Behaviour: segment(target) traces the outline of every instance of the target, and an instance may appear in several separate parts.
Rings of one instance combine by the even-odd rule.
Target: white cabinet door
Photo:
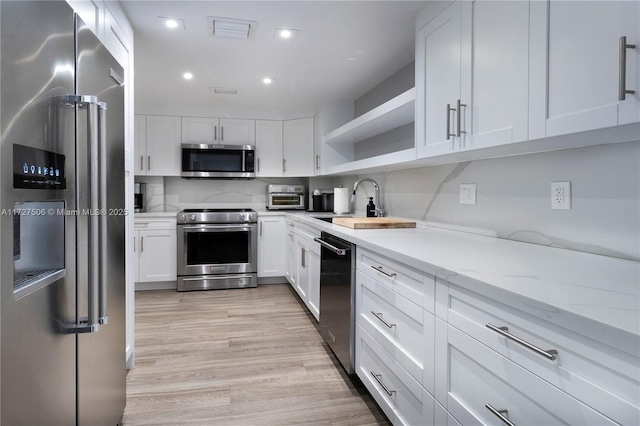
[[[259,233],[258,246],[258,277],[276,277],[285,275],[285,248],[286,238],[285,219],[281,216],[267,216],[258,218]]]
[[[146,146],[146,133],[147,129],[146,122],[146,115],[134,115],[134,159],[135,175],[147,175],[147,164],[146,157],[147,159]]]
[[[212,144],[216,143],[219,122],[217,118],[186,117],[182,117],[182,143]]]
[[[283,142],[283,126],[282,121],[276,120],[256,120],[256,138],[255,142],[256,146],[256,168],[258,177],[278,177],[282,176]]]
[[[283,176],[313,176],[314,143],[314,118],[302,118],[304,119],[286,120],[283,123]]]
[[[416,144],[418,157],[426,157],[450,153],[460,148],[458,137],[451,136],[454,131],[457,118],[455,109],[457,100],[460,99],[461,29],[460,2],[455,2],[421,29],[417,32],[416,47]]]
[[[173,116],[162,116],[148,115],[146,119],[147,155],[147,175],[172,176],[180,176],[180,162],[181,154],[180,150],[181,140],[181,118]]]
[[[255,145],[255,120],[241,119],[237,119],[219,118],[220,128],[219,143],[223,145]]]
[[[461,105],[460,115],[455,114],[462,119],[460,123],[454,119],[456,136],[460,125],[461,149],[475,149],[523,141],[528,138],[528,127],[529,5],[529,1],[494,1],[477,0],[470,2],[462,2],[461,39],[462,58],[461,67]],[[457,102],[454,98],[447,102]]]
[[[104,40],[104,15],[105,5],[102,0],[66,0],[66,1],[87,25],[100,40]]]
[[[139,231],[139,241],[138,245],[139,253],[139,282],[168,281],[175,281],[177,278],[177,253],[176,230],[149,230]]]
[[[549,1],[551,2],[531,2],[531,75],[530,138],[539,138],[591,130],[640,121],[640,22],[639,3],[635,1]],[[627,43],[637,45],[632,49],[625,49],[627,57],[625,82],[627,89],[636,90],[635,94],[627,94],[625,100],[619,101],[619,76],[622,65],[620,55],[620,39],[623,35],[627,37]]]
[[[319,321],[320,293],[320,247],[315,242],[313,247],[311,247],[307,253],[308,257],[307,261],[308,263],[309,282],[308,297],[308,305],[309,309],[315,318]]]
[[[295,289],[296,287],[297,276],[296,249],[296,239],[294,234],[293,229],[295,225],[291,221],[286,221],[286,233],[285,246],[286,250],[285,259],[285,276],[291,285]]]
[[[304,241],[296,237],[295,250],[295,268],[297,271],[297,279],[295,288],[302,300],[308,305],[309,278],[308,255],[308,251]]]

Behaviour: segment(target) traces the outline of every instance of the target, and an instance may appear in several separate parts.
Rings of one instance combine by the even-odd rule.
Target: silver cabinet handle
[[[627,44],[627,36],[621,36],[619,42],[619,83],[618,100],[621,101],[625,100],[627,94],[633,94],[636,92],[633,90],[626,90],[626,59],[627,49],[633,49],[637,46],[634,44]]]
[[[376,267],[372,265],[370,265],[371,268],[377,271],[390,278],[396,278],[397,276],[397,274],[396,273],[392,273],[390,274],[386,272],[382,269],[384,267],[380,266]]]
[[[392,328],[396,326],[396,324],[391,324],[386,321],[382,316],[384,314],[380,313],[377,313],[373,311],[370,312],[389,328]]]
[[[287,172],[286,171],[286,159],[281,160],[283,161],[283,173]]]
[[[224,131],[223,131],[224,129],[222,125],[220,126],[221,128],[221,141],[224,141]]]
[[[486,404],[485,407],[490,411],[504,423],[509,426],[515,426],[515,424],[508,419],[508,410],[499,410],[495,408],[489,404]]]
[[[456,134],[450,132],[451,124],[451,112],[456,110],[455,108],[451,108],[451,104],[447,104],[447,109],[446,114],[447,112],[446,125],[446,139],[449,140],[451,136],[456,136]]]
[[[140,252],[142,253],[144,250],[144,238],[142,235],[140,238]]]
[[[303,268],[305,268],[305,254],[306,250],[302,247],[301,248],[301,265],[299,265]]]
[[[393,396],[393,394],[397,391],[393,390],[389,390],[384,383],[383,383],[380,378],[382,376],[378,374],[376,374],[372,371],[370,371],[370,373],[379,384],[385,391],[389,396]]]
[[[508,332],[508,327],[498,327],[488,323],[487,322],[486,327],[495,332],[535,352],[540,355],[545,357],[550,360],[556,360],[558,352],[557,350],[543,350],[513,335]]]
[[[217,126],[214,126],[214,141],[217,141]]]
[[[295,227],[295,224],[290,222],[289,224],[288,222],[288,226],[293,227]]]
[[[151,168],[150,163],[150,156],[148,156],[147,161],[148,159],[147,164],[147,169],[149,172]]]
[[[260,222],[259,225],[259,236],[262,237],[263,233],[263,222]]]
[[[260,162],[258,157],[257,162],[257,172],[260,172]]]
[[[133,250],[135,254],[136,251],[136,237],[134,237],[133,240]]]
[[[461,130],[462,114],[462,107],[466,107],[467,105],[466,104],[462,104],[460,99],[458,99],[457,102],[457,110],[456,108],[457,113],[457,117],[456,134],[457,137],[460,137],[462,133],[466,133],[466,131]]]
[[[316,155],[316,170],[320,169],[319,163],[320,159],[320,155]]]
[[[141,155],[140,160],[140,169],[141,171],[144,170],[144,156]]]

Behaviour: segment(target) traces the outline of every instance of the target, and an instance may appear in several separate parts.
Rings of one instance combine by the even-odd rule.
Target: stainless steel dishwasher
[[[321,237],[314,239],[321,245],[320,308],[319,326],[321,334],[348,374],[355,374],[355,356],[355,245],[323,231]]]

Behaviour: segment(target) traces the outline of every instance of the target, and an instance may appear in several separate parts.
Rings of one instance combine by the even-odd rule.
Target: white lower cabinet
[[[319,319],[320,287],[320,245],[313,239],[320,236],[320,231],[301,225],[290,220],[286,220],[285,259],[285,276],[291,285],[317,321]]]
[[[286,224],[283,216],[267,216],[258,218],[258,277],[277,277],[285,275],[285,257],[281,255],[285,253],[286,241]]]
[[[436,365],[437,374],[448,376],[441,379],[439,383],[446,383],[446,409],[462,424],[489,424],[502,425],[506,419],[514,424],[533,424],[546,425],[559,424],[582,425],[615,425],[616,423],[569,395],[509,360],[449,324],[445,340],[436,342],[436,349],[444,354],[438,358],[446,360],[447,365]]]
[[[176,218],[166,219],[135,220],[134,245],[134,251],[138,258],[134,260],[134,282],[141,282],[177,281],[177,255]]]
[[[548,306],[533,303],[508,294],[491,298],[433,277],[414,268],[358,246],[356,268],[356,373],[393,424],[446,425],[487,425],[520,424],[551,425],[559,424],[588,425],[640,424],[640,354],[624,340],[614,347],[595,340],[588,324],[575,323],[570,330],[549,321]]]

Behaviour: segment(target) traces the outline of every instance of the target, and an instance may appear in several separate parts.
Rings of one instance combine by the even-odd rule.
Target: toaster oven
[[[267,190],[267,209],[272,210],[305,210],[305,187],[300,185],[268,185]]]

